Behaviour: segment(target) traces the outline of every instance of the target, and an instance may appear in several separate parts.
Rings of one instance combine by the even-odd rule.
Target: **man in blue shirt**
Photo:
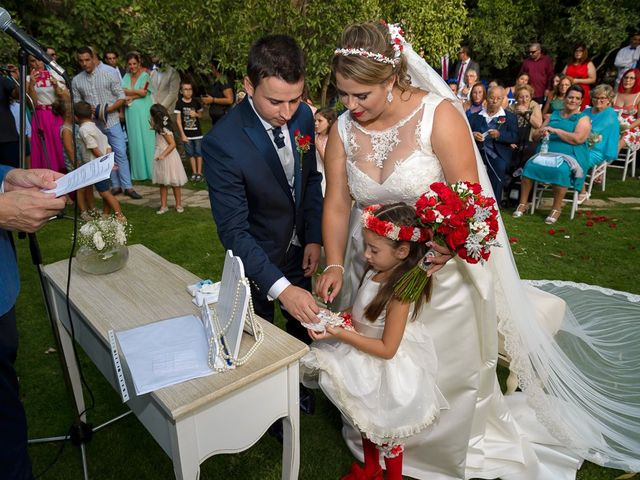
[[[35,232],[49,219],[65,207],[65,197],[55,198],[54,194],[45,194],[40,190],[55,188],[55,182],[62,174],[44,169],[22,170],[0,165],[0,478],[8,480],[28,480],[33,478],[30,462],[27,452],[27,433],[25,412],[19,398],[17,377],[14,367],[18,343],[15,309],[15,304],[19,289],[19,277],[16,258],[10,231]]]

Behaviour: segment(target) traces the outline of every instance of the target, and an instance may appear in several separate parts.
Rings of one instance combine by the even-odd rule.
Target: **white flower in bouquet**
[[[96,231],[98,232],[95,232],[92,238],[93,239],[93,243],[95,247],[98,251],[102,251],[104,249],[105,245],[102,235],[100,231]]]

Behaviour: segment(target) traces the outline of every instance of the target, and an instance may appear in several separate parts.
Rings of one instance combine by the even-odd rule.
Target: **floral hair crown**
[[[429,228],[421,227],[395,225],[394,223],[376,218],[375,213],[381,209],[383,205],[377,204],[368,207],[364,209],[362,217],[363,227],[379,235],[395,241],[425,242],[431,238],[431,232]]]
[[[387,27],[391,38],[391,44],[394,50],[394,58],[391,58],[381,53],[369,51],[363,48],[337,48],[334,52],[334,56],[352,56],[354,55],[369,58],[380,63],[395,65],[399,63],[401,54],[403,50],[403,42],[405,44],[404,33],[398,24],[388,24],[382,20],[382,24]]]

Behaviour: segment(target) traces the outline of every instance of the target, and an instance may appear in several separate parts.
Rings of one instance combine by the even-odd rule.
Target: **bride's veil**
[[[565,446],[592,462],[609,467],[640,472],[640,297],[588,285],[556,281],[525,282],[520,279],[503,223],[500,219],[499,241],[503,247],[493,249],[491,257],[485,267],[493,270],[499,333],[503,335],[511,371],[517,374],[519,387],[526,394],[539,422]],[[462,105],[445,82],[406,42],[403,49],[412,83],[418,87],[451,100],[463,115]],[[473,138],[479,176],[483,189],[491,193],[490,182]],[[566,304],[547,294],[534,290],[530,284],[560,297]],[[549,302],[553,308],[544,308]]]

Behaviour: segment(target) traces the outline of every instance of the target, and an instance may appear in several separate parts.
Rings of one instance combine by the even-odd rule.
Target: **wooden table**
[[[252,446],[276,419],[283,417],[283,479],[297,479],[299,468],[299,382],[298,359],[309,350],[303,343],[262,319],[258,319],[264,331],[264,341],[247,364],[232,370],[168,387],[137,397],[131,381],[127,380],[130,398],[127,405],[172,460],[177,479],[198,479],[200,463],[214,454],[239,452]],[[185,288],[199,280],[196,276],[179,266],[168,262],[142,245],[129,246],[129,261],[122,270],[106,275],[91,275],[83,272],[74,264],[72,268],[70,298],[75,338],[112,386],[120,392],[112,359],[108,337],[108,330],[121,331],[160,320],[198,312]],[[44,266],[45,284],[51,299],[53,314],[59,324],[65,358],[69,367],[74,393],[81,412],[85,409],[77,366],[73,353],[66,304],[67,260]],[[249,348],[253,341],[245,332],[241,348],[241,355]]]

